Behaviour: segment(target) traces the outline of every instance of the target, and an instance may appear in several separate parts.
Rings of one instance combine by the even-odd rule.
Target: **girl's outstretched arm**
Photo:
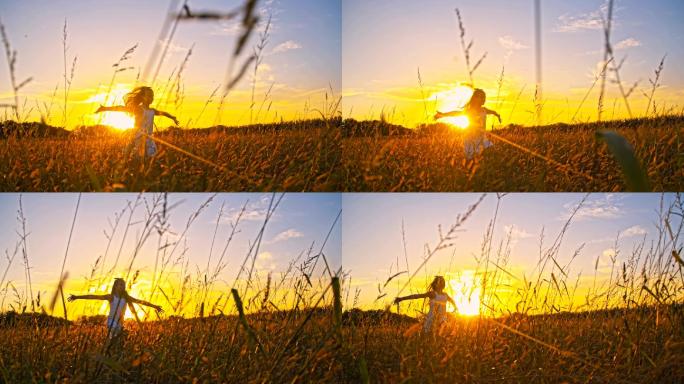
[[[177,125],[179,124],[177,118],[169,113],[164,111],[156,110],[155,111],[155,115],[157,116],[161,116],[166,117],[174,121],[175,125]]]
[[[105,300],[111,300],[111,295],[107,294],[103,295],[76,295],[70,294],[67,300],[71,302],[80,299]]]
[[[406,300],[410,300],[423,298],[427,298],[431,297],[431,292],[426,292],[428,293],[410,295],[402,297],[399,297],[395,298],[394,303],[396,304],[402,301]]]
[[[435,120],[439,119],[443,117],[459,116],[463,114],[463,111],[459,110],[457,110],[455,111],[443,112],[437,111],[434,117]]]
[[[501,118],[498,112],[486,108],[482,108],[485,110],[486,114],[491,115],[489,114],[496,116],[498,119],[500,124],[501,122]]]
[[[103,106],[101,105],[96,111],[95,113],[106,112],[112,111],[113,112],[130,112],[130,110],[125,106],[120,105],[118,106]]]
[[[155,305],[147,301],[135,298],[131,296],[129,296],[129,298],[130,302],[140,304],[140,305],[144,305],[152,308],[159,312],[163,312],[163,310],[161,306],[157,305]]]

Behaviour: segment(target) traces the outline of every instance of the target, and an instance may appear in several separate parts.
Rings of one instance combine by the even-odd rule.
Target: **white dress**
[[[155,110],[151,109],[147,109],[143,108],[141,116],[142,121],[141,121],[135,136],[135,148],[139,148],[140,142],[143,133],[149,135],[145,139],[145,156],[150,157],[155,155],[157,151],[157,148],[155,143],[149,136],[152,136],[154,128],[154,124]]]
[[[443,323],[447,320],[446,312],[447,296],[446,294],[440,294],[435,292],[434,297],[430,299],[429,306],[429,311],[427,315],[426,320],[424,324],[424,331],[431,331],[434,322],[438,326]]]
[[[127,304],[125,297],[120,297],[116,295],[113,295],[112,300],[110,304],[110,309],[107,321],[107,325],[109,332],[110,337],[116,336],[122,331],[123,327],[123,321],[126,308]]]
[[[469,132],[467,132],[464,138],[464,151],[467,159],[470,160],[476,155],[480,153],[485,149],[493,145],[494,144],[485,137],[487,115],[485,110],[481,109],[477,114],[468,113],[468,117],[471,119]]]

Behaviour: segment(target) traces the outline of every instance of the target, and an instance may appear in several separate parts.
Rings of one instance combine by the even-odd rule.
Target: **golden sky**
[[[3,4],[0,20],[4,25],[12,49],[17,52],[15,71],[17,83],[31,77],[31,81],[19,91],[21,119],[32,122],[46,116],[49,124],[60,126],[64,124],[64,90],[69,87],[67,102],[67,127],[102,122],[101,117],[93,114],[100,104],[120,103],[122,96],[136,85],[151,85],[153,75],[144,78],[144,69],[155,45],[168,47],[168,52],[154,85],[156,97],[152,107],[176,114],[183,126],[204,127],[216,124],[239,125],[255,122],[267,122],[319,117],[313,109],[324,109],[326,93],[331,100],[331,92],[339,96],[341,84],[340,33],[340,2],[336,0],[322,2],[307,0],[286,1],[268,0],[258,2],[260,22],[234,66],[234,74],[257,45],[270,17],[271,22],[260,65],[255,77],[253,67],[226,98],[222,114],[218,117],[218,106],[230,58],[240,33],[239,20],[209,21],[181,21],[171,42],[158,41],[170,1],[141,2],[137,1],[100,2],[59,0],[48,2],[31,0]],[[226,13],[237,8],[242,2],[238,0],[200,0],[191,2],[192,11],[212,11]],[[0,104],[15,103],[5,62],[0,73]],[[126,115],[103,117],[104,122],[126,125]],[[135,49],[116,69],[112,66],[134,45]],[[65,20],[67,24],[66,55],[64,59],[63,35]],[[65,66],[68,79],[73,67],[73,79],[64,87]],[[169,126],[171,121],[157,118],[157,126]],[[250,114],[254,85],[254,108]],[[6,118],[16,118],[7,110]],[[180,82],[177,75],[182,66]]]
[[[535,120],[535,49],[533,1],[466,0],[456,3],[444,0],[412,1],[376,1],[350,0],[343,3],[342,21],[343,27],[342,59],[343,63],[343,114],[358,119],[378,119],[381,115],[396,123],[411,126],[431,121],[435,111],[448,109],[455,104],[450,92],[460,84],[470,82],[459,37],[459,27],[455,6],[460,9],[466,32],[465,43],[472,42],[471,65],[486,56],[473,75],[474,85],[485,90],[487,97],[486,107],[500,111],[504,123],[532,124]],[[542,1],[542,117],[544,122],[592,121],[597,118],[599,84],[589,91],[602,66],[604,42],[600,19],[605,10],[605,3],[599,0],[565,1]],[[643,93],[650,93],[649,78],[655,79],[654,72],[663,56],[667,55],[655,97],[658,112],[667,111],[680,113],[684,102],[684,74],[677,63],[684,59],[684,34],[679,26],[684,10],[682,2],[670,0],[648,2],[626,0],[615,2],[612,38],[616,61],[624,60],[619,73],[625,89],[638,85],[628,99],[634,118],[645,115],[648,100]],[[602,119],[617,119],[629,116],[611,71],[609,71]],[[420,68],[422,87],[417,77]],[[586,102],[579,106],[586,95]]]

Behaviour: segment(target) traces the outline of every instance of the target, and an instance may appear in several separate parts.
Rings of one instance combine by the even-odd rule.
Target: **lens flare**
[[[135,122],[134,117],[126,113],[122,112],[103,112],[101,117],[102,117],[100,124],[109,126],[119,130],[126,130],[131,129],[135,126]]]
[[[470,99],[473,93],[473,89],[471,87],[460,84],[450,89],[436,92],[429,96],[429,100],[436,102],[437,110],[441,112],[446,112],[460,110],[463,108]],[[461,129],[465,129],[470,125],[467,116],[451,116],[439,119],[440,122],[446,123]]]
[[[458,313],[465,316],[474,316],[480,314],[480,285],[476,278],[474,271],[470,270],[466,270],[461,274],[449,280],[449,285],[451,289]]]
[[[135,121],[132,115],[122,112],[103,112],[101,113],[95,113],[87,116],[87,123],[93,125],[97,124],[109,126],[119,130],[127,130],[135,127]],[[84,101],[84,103],[93,103],[93,108],[96,109],[98,105],[104,105],[108,106],[115,105],[120,105],[124,103],[124,96],[132,90],[129,85],[117,84],[110,89],[109,92],[106,91],[95,94]]]
[[[440,121],[454,126],[461,129],[466,129],[469,125],[469,120],[467,116],[463,115],[461,116],[445,117],[440,119]]]

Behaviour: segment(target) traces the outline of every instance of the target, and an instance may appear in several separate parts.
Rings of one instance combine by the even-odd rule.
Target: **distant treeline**
[[[578,123],[573,124],[557,123],[539,126],[525,126],[517,124],[510,124],[495,130],[503,132],[523,130],[548,131],[565,131],[588,130],[607,129],[612,130],[630,128],[635,129],[642,126],[672,126],[684,124],[684,115],[669,115],[665,116],[596,122]],[[371,120],[359,121],[349,118],[342,121],[342,137],[364,137],[418,135],[427,135],[445,133],[455,129],[449,125],[441,122],[420,125],[415,128],[410,128],[380,120]]]
[[[213,133],[232,134],[271,133],[286,131],[319,129],[339,127],[342,119],[338,117],[330,120],[314,119],[282,122],[239,126],[228,126],[222,125],[205,128],[195,128],[189,129],[173,127],[160,130],[154,134],[184,134],[188,133],[209,135]],[[122,131],[105,125],[80,126],[71,131],[60,127],[53,126],[40,122],[26,122],[18,123],[11,120],[0,122],[0,138],[7,138],[11,136],[20,137],[49,138],[62,138],[70,136],[100,136],[132,132],[133,130]]]

